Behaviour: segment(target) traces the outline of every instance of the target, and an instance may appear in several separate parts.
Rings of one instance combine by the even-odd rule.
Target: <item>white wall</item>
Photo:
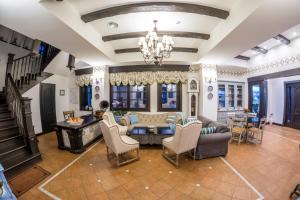
[[[268,98],[267,115],[270,120],[270,114],[273,114],[272,121],[279,124],[283,124],[284,108],[285,108],[284,99],[285,95],[284,90],[284,83],[290,81],[300,81],[300,75],[296,76],[295,76],[280,78],[266,80],[268,81]]]
[[[42,82],[42,83],[46,83],[55,84],[55,91],[56,113],[56,117],[58,122],[64,120],[63,115],[63,111],[65,111],[69,110],[71,106],[69,102],[69,90],[71,87],[70,77],[58,75],[53,75],[47,79]],[[26,92],[21,96],[26,97],[33,99],[31,101],[32,121],[33,121],[34,129],[36,134],[42,132],[41,118],[40,107],[40,84],[38,84]],[[65,96],[60,96],[60,90],[65,90]]]
[[[48,78],[41,82],[46,83],[55,84],[55,91],[56,111],[56,115],[57,121],[64,121],[62,112],[68,110],[74,106],[70,102],[69,96],[70,92],[70,88],[76,87],[78,91],[79,90],[75,83],[74,79],[75,75],[74,76],[74,71],[70,72],[68,68],[66,68],[67,63],[68,59],[68,54],[62,51],[52,60],[44,71],[49,73],[53,73],[54,75]],[[40,108],[40,84],[38,84],[23,94],[22,96],[31,98],[31,105],[32,117],[35,133],[41,133],[42,131]],[[65,90],[65,96],[60,96],[60,90]]]
[[[199,104],[199,114],[208,118],[215,121],[217,120],[218,96],[218,86],[217,81],[213,80],[210,84],[207,78],[217,78],[217,70],[215,65],[210,65],[212,66],[201,67],[199,74],[200,85]],[[208,94],[210,93],[208,90],[208,86],[212,86],[214,90],[210,92],[214,95],[212,99],[208,99]]]
[[[31,52],[27,50],[19,47],[0,41],[0,91],[2,91],[2,90],[5,85],[6,68],[7,66],[8,54],[11,53],[15,54],[15,59],[26,55],[30,53]]]

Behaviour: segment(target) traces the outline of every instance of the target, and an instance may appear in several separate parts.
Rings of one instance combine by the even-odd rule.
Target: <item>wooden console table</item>
[[[58,144],[58,148],[61,149],[68,150],[73,153],[81,153],[85,151],[86,147],[102,136],[102,135],[99,123],[100,119],[90,115],[80,117],[85,120],[83,122],[81,125],[72,125],[65,121],[59,122],[57,123],[55,127],[57,138]]]

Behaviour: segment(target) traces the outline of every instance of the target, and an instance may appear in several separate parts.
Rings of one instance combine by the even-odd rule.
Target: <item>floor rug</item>
[[[33,187],[39,183],[51,174],[51,173],[47,171],[39,166],[36,165],[16,176],[8,182],[13,192],[16,196],[17,197],[21,196],[24,193],[29,190]]]

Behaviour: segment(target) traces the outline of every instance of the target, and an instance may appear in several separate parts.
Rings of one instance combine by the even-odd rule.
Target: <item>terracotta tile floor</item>
[[[194,161],[187,157],[183,157],[181,161],[181,167],[177,169],[162,157],[160,148],[142,148],[140,153],[141,159],[134,163],[117,168],[107,160],[104,142],[99,142],[86,154],[46,185],[45,189],[61,199],[81,199],[85,200],[108,199],[113,200],[128,199],[176,199],[180,200],[191,199],[201,199],[222,200],[233,199],[240,200],[256,199],[260,197],[232,171],[220,158],[216,158]],[[300,153],[299,149],[300,139],[300,131],[278,126],[267,126],[262,145],[245,144],[230,144],[229,151],[226,160],[260,192],[266,199],[279,200],[287,199],[290,192],[296,183],[300,181]],[[43,156],[43,160],[39,165],[54,174],[59,171],[78,156],[65,151],[58,150],[54,132],[39,137],[39,146]],[[51,199],[38,190],[37,186],[18,198],[22,200]]]

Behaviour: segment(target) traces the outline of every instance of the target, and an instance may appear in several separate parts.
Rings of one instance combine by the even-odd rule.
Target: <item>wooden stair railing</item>
[[[6,101],[11,112],[13,119],[14,117],[19,128],[20,134],[23,136],[25,144],[29,147],[30,151],[34,154],[39,153],[38,145],[37,144],[37,139],[34,130],[32,120],[31,111],[31,107],[30,103],[31,99],[23,97],[21,95],[10,73],[8,73],[6,79]]]
[[[41,74],[47,66],[60,51],[60,50],[50,45],[47,45],[47,49],[45,55],[41,55],[39,54],[37,55],[32,53],[28,55],[15,59],[14,58],[14,54],[8,54],[8,60],[6,72],[6,77],[9,73],[10,74],[18,89],[22,89],[24,84],[25,84],[29,85],[31,80],[32,81],[36,80],[38,76],[41,76]]]

